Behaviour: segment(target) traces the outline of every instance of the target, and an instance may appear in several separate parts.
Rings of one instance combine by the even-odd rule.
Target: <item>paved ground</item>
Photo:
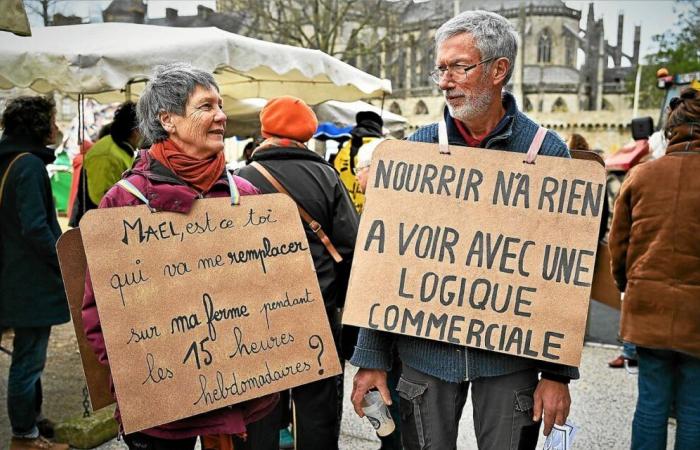
[[[607,369],[606,361],[617,355],[618,349],[587,345],[584,349],[581,369],[582,379],[571,384],[573,404],[570,419],[579,429],[573,449],[590,450],[621,450],[629,448],[630,425],[636,399],[636,377],[618,369]],[[45,413],[55,420],[65,420],[82,414],[82,395],[83,377],[77,352],[71,324],[55,327],[51,340],[47,367],[44,378],[45,400]],[[354,450],[378,450],[379,444],[368,422],[356,417],[346,397],[344,418],[342,426],[341,449]],[[9,424],[5,408],[7,373],[10,357],[0,354],[0,403],[2,410],[0,417],[0,448],[7,448],[9,437]],[[461,430],[458,449],[476,449],[472,429],[471,404],[467,404],[461,423]],[[346,374],[346,392],[350,392],[354,369],[350,368]],[[102,449],[123,449],[121,443],[114,441],[100,447]],[[675,429],[671,424],[668,431],[672,441]],[[4,339],[3,345],[10,344]]]

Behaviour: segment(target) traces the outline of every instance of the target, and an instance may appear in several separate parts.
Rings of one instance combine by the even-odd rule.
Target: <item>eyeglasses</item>
[[[432,71],[430,73],[430,77],[437,85],[448,71],[451,77],[454,82],[460,83],[465,81],[467,76],[468,72],[483,64],[487,63],[498,58],[494,56],[483,60],[477,63],[468,65],[467,64],[457,63],[449,65],[445,67],[437,67]]]

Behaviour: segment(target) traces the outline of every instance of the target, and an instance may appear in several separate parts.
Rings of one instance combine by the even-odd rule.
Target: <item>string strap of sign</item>
[[[320,223],[315,220],[294,198],[274,176],[263,166],[257,162],[253,162],[249,165],[257,170],[273,187],[275,190],[288,196],[296,203],[300,216],[307,224],[320,240],[336,263],[340,263],[343,259],[333,244],[323,230]]]
[[[534,164],[535,160],[543,142],[547,132],[547,129],[541,126],[540,126],[537,131],[533,139],[526,155],[525,163],[530,164]]]
[[[447,127],[444,118],[438,122],[438,134],[439,142],[438,142],[440,154],[447,154],[447,155],[451,154],[449,149],[448,140]]]
[[[236,184],[233,177],[227,168],[225,171],[228,179],[230,191],[231,206],[240,204],[240,194]]]
[[[118,185],[125,190],[133,195],[144,203],[148,207],[151,212],[156,212],[154,208],[150,204],[148,200],[139,190],[139,189],[126,179],[122,179],[117,182],[117,186]]]
[[[29,155],[29,153],[28,152],[24,152],[19,154],[13,158],[11,162],[9,164],[3,175],[2,180],[0,183],[0,205],[2,204],[2,200],[4,189],[5,184],[8,177],[11,169],[15,162],[25,155]]]

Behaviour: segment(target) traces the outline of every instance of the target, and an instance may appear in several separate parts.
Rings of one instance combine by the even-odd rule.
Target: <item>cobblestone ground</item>
[[[608,369],[606,362],[618,353],[618,349],[587,345],[584,349],[581,368],[582,379],[571,384],[572,405],[570,420],[579,427],[573,448],[583,450],[623,450],[629,448],[631,422],[637,393],[635,376],[628,374],[622,369]],[[82,400],[83,376],[71,323],[53,328],[49,349],[48,361],[44,376],[45,414],[57,422],[81,415],[83,411]],[[346,450],[374,450],[379,448],[379,442],[367,421],[359,419],[354,413],[346,394],[340,448]],[[0,417],[0,449],[9,448],[9,423],[5,407],[7,375],[10,359],[7,355],[0,353],[0,406],[2,410]],[[471,403],[468,403],[461,421],[458,449],[476,449],[471,416]],[[354,368],[349,367],[346,373],[345,383],[346,393],[351,391]],[[115,440],[99,447],[103,449],[124,449],[123,444]],[[669,450],[672,446],[675,428],[673,424],[669,426]],[[3,346],[10,346],[9,338],[5,336],[2,341]]]

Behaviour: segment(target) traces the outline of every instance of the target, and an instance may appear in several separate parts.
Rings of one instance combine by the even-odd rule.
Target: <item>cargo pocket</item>
[[[421,449],[425,448],[425,438],[426,434],[425,425],[425,419],[422,414],[423,406],[423,395],[427,389],[427,385],[406,380],[403,376],[399,380],[397,388],[400,398],[400,407],[402,440],[406,442],[418,442]]]
[[[541,423],[533,421],[534,393],[536,386],[533,386],[515,391],[513,422],[511,445],[510,450],[532,449],[536,447],[539,435],[539,430]]]

